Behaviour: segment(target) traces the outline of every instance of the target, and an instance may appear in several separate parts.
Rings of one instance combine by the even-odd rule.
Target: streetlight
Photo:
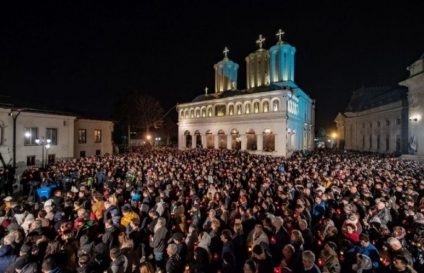
[[[17,119],[21,113],[21,112],[25,110],[26,109],[11,109],[9,113],[9,116],[11,116],[13,120],[13,142],[12,146],[13,154],[13,170],[15,173],[16,167],[16,129]]]
[[[40,146],[42,146],[42,168],[46,167],[45,166],[44,154],[44,150],[46,150],[46,158],[47,156],[47,150],[50,148],[51,144],[51,139],[47,139],[44,137],[40,138],[42,139],[35,139],[35,143]],[[27,133],[28,133],[27,131],[26,135],[27,137]],[[29,134],[30,136],[30,133]]]

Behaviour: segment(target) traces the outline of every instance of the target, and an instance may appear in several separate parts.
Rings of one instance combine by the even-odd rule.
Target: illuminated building
[[[339,146],[352,150],[369,151],[383,153],[397,153],[406,155],[412,155],[424,158],[424,125],[422,119],[422,115],[424,112],[424,54],[408,68],[410,74],[408,78],[402,81],[396,86],[361,88],[354,92],[348,105],[344,113],[339,113],[335,120],[340,138]]]
[[[314,136],[314,102],[294,81],[294,60],[295,48],[282,40],[283,31],[277,32],[278,42],[268,50],[263,47],[265,39],[261,34],[257,41],[258,49],[246,57],[246,90],[237,90],[237,73],[239,65],[228,58],[228,48],[224,48],[224,58],[214,65],[215,75],[215,91],[212,95],[205,88],[205,94],[198,96],[191,102],[177,105],[177,110],[179,115],[178,128],[178,149],[190,149],[198,147],[214,149],[225,149],[246,150],[252,153],[280,156],[287,156],[296,150],[308,150],[312,148]]]

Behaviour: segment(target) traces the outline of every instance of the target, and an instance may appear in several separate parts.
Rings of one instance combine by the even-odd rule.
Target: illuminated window
[[[234,105],[230,105],[229,108],[229,115],[232,115],[230,116],[234,115]]]
[[[182,109],[180,112],[180,118],[184,118],[184,112]]]
[[[58,133],[57,128],[46,128],[46,139],[50,139],[51,143],[51,145],[57,145],[58,143]]]
[[[194,111],[192,108],[190,111],[190,117],[193,118],[194,118]]]
[[[259,111],[259,102],[255,102],[254,105],[254,113],[258,113]]]
[[[216,105],[215,108],[215,115],[220,117],[221,116],[225,116],[226,112],[226,106],[224,105]]]
[[[208,108],[208,117],[212,117],[212,108]]]
[[[278,101],[279,100],[274,100],[273,103],[273,111],[279,111],[279,105],[277,104],[279,104]]]
[[[94,142],[97,143],[101,143],[102,141],[102,131],[99,129],[95,129],[94,132]]]
[[[200,109],[196,109],[196,118],[199,118],[200,116]]]
[[[240,104],[239,103],[236,107],[237,115],[241,115],[242,113],[242,105]]]
[[[37,145],[36,140],[37,138],[38,140],[38,128],[34,127],[30,128],[25,128],[24,139],[24,145]]]
[[[206,117],[206,109],[204,108],[200,111],[202,111],[202,117]]]
[[[251,110],[250,108],[250,104],[249,103],[245,105],[245,114],[250,114]]]
[[[263,105],[263,112],[265,112],[265,113],[269,111],[269,105],[268,101],[265,101]]]

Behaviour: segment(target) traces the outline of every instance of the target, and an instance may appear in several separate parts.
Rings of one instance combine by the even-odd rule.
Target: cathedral
[[[205,87],[205,93],[195,98],[190,102],[177,105],[178,118],[178,146],[180,150],[197,148],[242,150],[256,154],[278,156],[289,156],[293,151],[312,149],[314,137],[314,114],[315,108],[314,101],[294,82],[295,55],[296,49],[282,39],[283,33],[280,29],[276,35],[277,43],[269,49],[263,48],[265,39],[261,34],[256,42],[258,46],[257,50],[246,57],[246,89],[237,89],[237,78],[239,65],[228,57],[229,50],[225,46],[223,59],[214,65],[215,79],[214,93],[209,93]]]

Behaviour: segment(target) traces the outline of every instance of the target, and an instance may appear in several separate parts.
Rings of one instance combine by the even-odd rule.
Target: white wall
[[[19,169],[25,168],[27,163],[27,156],[35,156],[36,164],[41,165],[42,151],[42,146],[34,145],[24,145],[25,132],[25,128],[35,127],[38,128],[38,138],[46,137],[46,128],[57,128],[57,145],[52,145],[47,151],[48,154],[54,154],[56,159],[69,158],[73,157],[74,145],[73,135],[74,129],[74,116],[69,116],[49,114],[28,112],[23,112],[17,117],[16,128],[16,162]],[[13,153],[13,120],[10,115],[9,117],[10,109],[0,108],[0,123],[3,128],[3,142],[0,147],[0,151],[5,159],[6,163],[12,163]],[[45,162],[47,162],[47,157],[45,153]]]
[[[103,155],[107,153],[112,155],[113,151],[112,135],[113,131],[113,122],[109,121],[98,120],[86,119],[75,119],[75,130],[74,134],[75,144],[75,148],[74,153],[75,157],[79,157],[81,151],[85,151],[86,156],[91,156],[96,155],[96,150],[100,150],[100,154]],[[85,129],[87,133],[87,143],[78,143],[78,134],[80,129]],[[102,138],[100,143],[95,143],[94,136],[94,130],[99,129],[101,130]]]

